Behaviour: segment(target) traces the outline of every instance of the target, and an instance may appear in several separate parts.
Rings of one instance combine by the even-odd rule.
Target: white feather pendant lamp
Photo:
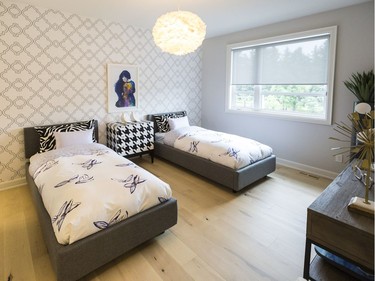
[[[161,48],[162,51],[176,55],[184,55],[195,51],[202,43],[206,34],[206,25],[196,14],[186,11],[173,11],[175,12],[170,12],[163,15],[158,18],[153,28],[152,34],[156,45]]]

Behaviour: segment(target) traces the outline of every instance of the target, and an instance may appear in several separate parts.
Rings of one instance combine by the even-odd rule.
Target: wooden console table
[[[351,165],[347,165],[349,166],[342,172],[336,178],[310,206],[307,210],[307,222],[305,251],[304,272],[304,278],[308,280],[354,280],[342,271],[338,270],[318,256],[310,263],[311,253],[311,244],[317,245],[326,250],[366,269],[373,272],[374,270],[374,218],[369,217],[352,211],[349,211],[347,207],[350,200],[353,196],[364,197],[365,188],[363,184],[355,178]],[[370,190],[369,200],[374,200],[374,189]]]

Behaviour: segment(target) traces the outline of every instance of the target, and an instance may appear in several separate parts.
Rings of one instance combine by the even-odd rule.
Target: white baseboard
[[[279,165],[284,166],[295,169],[315,175],[323,177],[330,179],[334,179],[337,177],[338,173],[333,172],[306,165],[291,161],[279,158],[276,158],[276,163]]]
[[[12,188],[18,187],[27,184],[26,179],[24,176],[23,178],[15,179],[17,180],[8,181],[0,183],[0,191],[6,190]]]

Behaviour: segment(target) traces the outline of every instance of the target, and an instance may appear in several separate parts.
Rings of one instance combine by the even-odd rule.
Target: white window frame
[[[328,125],[332,124],[333,91],[334,79],[337,33],[337,26],[331,26],[312,30],[294,33],[278,36],[255,40],[233,44],[227,45],[226,88],[225,112],[261,115],[267,117],[312,123]],[[231,109],[230,106],[231,102],[232,66],[232,50],[243,48],[269,44],[307,38],[315,38],[324,35],[329,35],[329,49],[328,53],[327,80],[327,95],[325,113],[325,118],[319,118],[309,115],[298,114],[289,112],[277,112],[267,111],[260,109],[256,109],[252,110],[248,109]]]

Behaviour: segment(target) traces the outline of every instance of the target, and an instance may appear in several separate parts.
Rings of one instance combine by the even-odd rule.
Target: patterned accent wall
[[[24,165],[24,144],[22,127],[92,119],[99,119],[100,133],[100,142],[105,144],[105,123],[120,120],[120,113],[108,114],[107,109],[107,78],[106,67],[107,63],[115,63],[139,65],[139,106],[138,117],[151,113],[187,110],[191,124],[200,124],[201,112],[202,55],[201,50],[189,55],[180,57],[162,53],[153,42],[151,31],[118,23],[83,17],[76,15],[1,0],[0,5],[0,184],[21,179],[25,176]]]

